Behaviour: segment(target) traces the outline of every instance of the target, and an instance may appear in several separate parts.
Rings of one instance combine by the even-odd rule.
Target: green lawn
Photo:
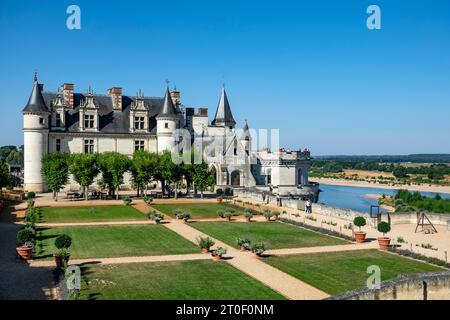
[[[199,260],[195,261],[159,262],[100,266],[82,266],[82,280],[81,299],[123,300],[150,299],[161,299],[174,300],[185,299],[208,300],[226,299],[230,300],[241,299],[285,299],[283,297],[269,288],[226,263],[207,260]]]
[[[118,220],[142,220],[147,218],[146,215],[140,212],[131,206],[118,205],[110,206],[82,206],[60,207],[41,207],[41,215],[40,222],[48,223],[59,222],[88,222]]]
[[[417,261],[383,252],[375,250],[337,252],[279,256],[271,256],[263,261],[289,274],[330,294],[338,294],[365,286],[368,277],[367,268],[372,265],[379,266],[381,271],[381,279],[382,281],[391,279],[403,274],[407,274],[442,271],[442,269]]]
[[[255,242],[261,241],[266,243],[269,249],[282,248],[307,247],[348,244],[349,242],[307,230],[299,227],[277,222],[191,222],[191,226],[203,232],[232,246],[237,247],[236,238],[247,238]]]
[[[138,256],[193,253],[197,253],[201,250],[190,242],[186,240],[172,231],[160,225],[117,225],[115,226],[97,226],[42,228],[38,229],[37,240],[37,250],[36,254],[37,258],[50,258],[55,250],[54,241],[58,234],[66,234],[72,237],[71,258],[96,258],[130,256]]]
[[[237,209],[236,207],[222,203],[221,204],[215,203],[201,203],[197,204],[153,204],[151,206],[165,214],[174,217],[172,212],[176,209],[181,209],[189,211],[192,219],[198,219],[219,218],[217,211],[221,209],[225,210],[228,209],[234,209],[236,215],[241,215],[245,212],[241,208]]]

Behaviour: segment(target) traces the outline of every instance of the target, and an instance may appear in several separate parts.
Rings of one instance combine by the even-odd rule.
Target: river
[[[368,187],[364,187],[344,186],[321,184],[319,189],[321,190],[318,203],[329,205],[335,207],[350,209],[363,212],[370,212],[370,205],[378,205],[378,199],[373,199],[365,198],[364,195],[371,194],[380,194],[393,195],[398,191],[394,189],[388,189]],[[423,195],[430,197],[434,197],[437,193],[427,192],[419,192]],[[443,198],[450,198],[450,194],[440,193]]]

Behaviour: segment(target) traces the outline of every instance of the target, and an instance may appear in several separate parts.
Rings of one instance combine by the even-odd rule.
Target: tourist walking
[[[309,198],[306,202],[305,206],[306,208],[306,213],[310,213],[311,215],[312,211],[312,203],[310,199]]]

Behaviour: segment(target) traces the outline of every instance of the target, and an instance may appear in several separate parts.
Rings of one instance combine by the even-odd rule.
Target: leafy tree
[[[6,161],[2,160],[0,160],[0,189],[9,185],[11,181],[9,171],[8,165],[7,165]]]
[[[17,151],[17,150],[16,146],[8,145],[6,146],[4,146],[0,147],[0,159],[5,160],[9,155],[12,151]]]
[[[154,153],[150,153],[147,151],[141,150],[137,150],[133,155],[131,167],[132,178],[133,182],[137,188],[137,196],[139,196],[142,189],[151,182],[152,179],[155,172],[158,161],[158,155]]]
[[[158,171],[162,180],[163,192],[164,194],[164,188],[167,183],[169,184],[174,183],[175,185],[175,198],[177,197],[178,189],[178,185],[183,176],[183,165],[180,163],[176,163],[173,161],[171,153],[168,151],[164,151],[160,156],[159,167],[158,165],[159,170]]]
[[[129,170],[130,166],[130,159],[125,155],[121,154],[117,152],[104,152],[106,153],[99,154],[97,159],[98,165],[102,172],[105,173],[114,189],[116,192],[116,199],[119,199],[118,187],[122,184],[124,180],[123,177],[125,172]]]
[[[398,178],[404,178],[408,177],[408,172],[406,168],[402,166],[396,166],[392,172],[395,177]]]
[[[208,164],[204,161],[201,162],[203,163],[193,165],[194,169],[193,180],[194,183],[196,188],[201,192],[201,198],[203,198],[204,194],[203,194],[205,190],[209,187],[214,185],[214,178],[210,171],[208,169]]]
[[[83,187],[85,196],[85,200],[88,200],[88,187],[92,184],[94,179],[98,175],[99,171],[97,163],[97,155],[93,154],[83,154],[71,154],[70,159],[69,165],[69,169],[73,176],[75,181]]]
[[[68,183],[69,176],[68,172],[69,166],[69,155],[65,153],[49,153],[44,156],[42,160],[42,167],[41,171],[47,185],[53,192],[53,197],[56,202],[58,193],[63,186]]]
[[[12,150],[6,158],[6,162],[11,165],[23,165],[23,150]]]

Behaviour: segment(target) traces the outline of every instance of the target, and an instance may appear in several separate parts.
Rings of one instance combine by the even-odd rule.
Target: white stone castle
[[[166,150],[180,149],[180,145],[192,145],[197,149],[201,149],[216,180],[216,187],[225,190],[236,188],[249,188],[286,196],[316,198],[318,191],[318,185],[308,183],[308,172],[311,160],[309,150],[299,151],[287,151],[282,149],[272,152],[268,149],[253,151],[252,146],[252,138],[246,120],[242,130],[237,129],[226,93],[223,87],[213,122],[209,123],[207,108],[184,108],[180,100],[180,92],[175,89],[170,91],[168,85],[164,97],[146,97],[140,92],[134,97],[122,95],[122,88],[114,87],[108,90],[106,95],[94,94],[90,87],[85,94],[74,92],[74,84],[64,83],[57,92],[45,92],[35,76],[33,87],[29,100],[23,111],[24,151],[24,190],[40,192],[46,191],[45,181],[41,174],[41,162],[44,155],[53,152],[84,153],[98,153],[114,151],[131,156],[137,150],[146,150],[150,152],[162,152]],[[189,139],[179,137],[180,128],[189,133]],[[130,185],[130,178],[128,174],[125,178],[125,184]],[[68,188],[75,188],[72,180]]]

